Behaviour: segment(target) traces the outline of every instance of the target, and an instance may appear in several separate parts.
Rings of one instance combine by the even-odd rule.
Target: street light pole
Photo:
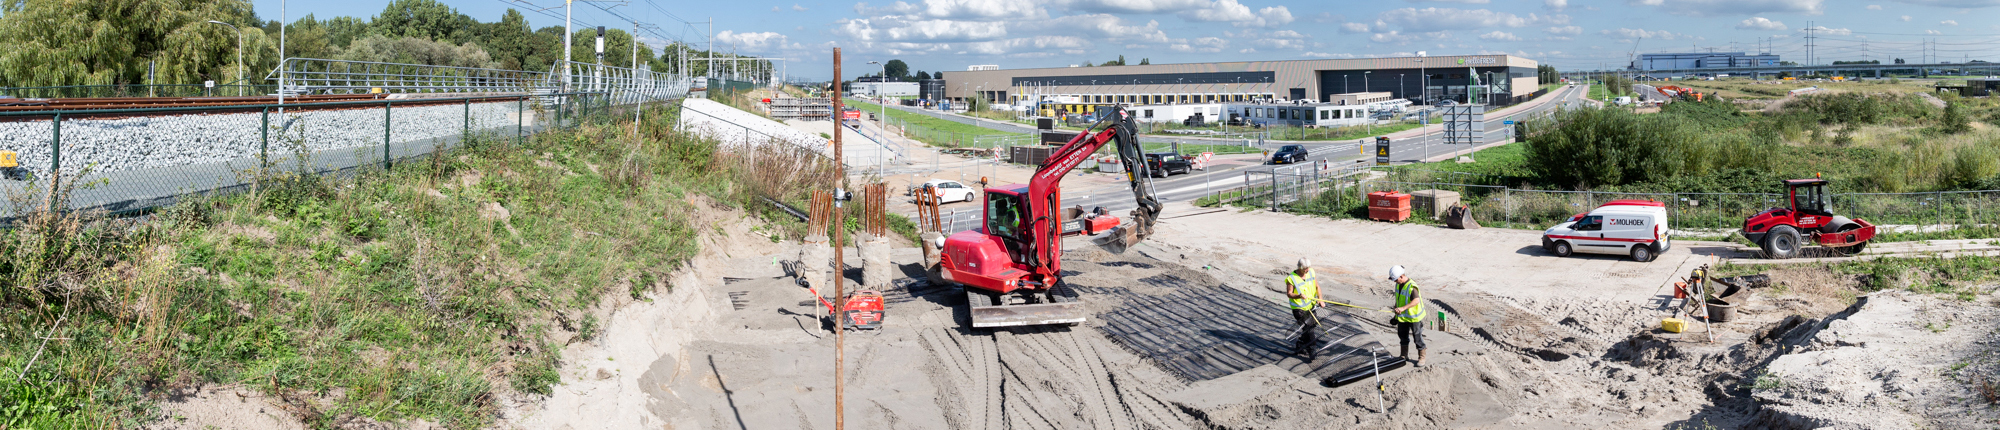
[[[239,28],[231,24],[214,20],[209,20],[208,23],[220,24],[232,28],[237,34],[237,77],[239,81],[244,79],[243,75],[242,46],[242,33]],[[239,96],[244,96],[243,88],[239,86]]]
[[[868,64],[876,64],[880,65],[880,74],[878,74],[878,81],[874,91],[880,112],[880,116],[878,119],[878,125],[884,133],[882,135],[886,140],[886,101],[884,93],[884,88],[886,84],[886,64],[878,61],[869,61]],[[878,167],[877,178],[882,177],[885,142],[878,142],[877,158],[878,162]]]

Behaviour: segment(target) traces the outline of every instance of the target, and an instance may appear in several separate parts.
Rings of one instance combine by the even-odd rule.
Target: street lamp
[[[239,81],[243,79],[242,42],[242,33],[240,28],[228,23],[209,19],[208,23],[224,25],[229,27],[237,33],[237,77]],[[239,96],[244,96],[243,89],[239,86]]]
[[[1399,89],[1403,96],[1407,97],[1407,89],[1404,78],[1405,74],[1399,72]]]
[[[886,84],[886,64],[876,61],[870,61],[866,64],[876,64],[881,65],[877,83],[874,91],[881,115],[878,119],[878,125],[884,133],[887,131],[886,122],[886,99],[884,93],[884,88]],[[878,148],[877,153],[878,167],[877,178],[882,177],[886,142],[878,142]],[[886,139],[886,132],[885,134],[883,138]]]

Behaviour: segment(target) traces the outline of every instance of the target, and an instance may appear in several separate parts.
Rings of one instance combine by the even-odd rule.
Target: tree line
[[[198,84],[202,82],[265,84],[264,76],[277,67],[280,21],[261,19],[247,0],[95,0],[86,2],[9,0],[0,3],[0,87],[145,84]],[[332,59],[538,71],[548,71],[562,55],[563,26],[530,27],[521,12],[509,8],[498,22],[481,22],[435,0],[396,0],[372,18],[338,17],[323,20],[309,15],[284,26],[284,57]],[[665,47],[656,56],[653,46],[635,39],[628,29],[606,28],[604,64],[619,67],[633,66],[632,49],[636,42],[638,62],[660,72],[678,70],[683,48],[689,57],[690,76],[706,75],[709,52],[676,43]],[[571,40],[571,61],[595,62],[595,28],[576,28]],[[771,70],[769,61],[758,60],[760,70]],[[240,41],[241,73],[237,66]]]

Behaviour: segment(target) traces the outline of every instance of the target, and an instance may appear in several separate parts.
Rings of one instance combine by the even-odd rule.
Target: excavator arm
[[[1121,252],[1151,235],[1154,222],[1162,208],[1155,195],[1150,179],[1150,166],[1145,163],[1143,147],[1136,137],[1136,128],[1128,112],[1121,107],[1111,107],[1100,121],[1091,127],[1095,132],[1081,133],[1049,156],[1031,178],[1027,197],[1031,202],[1031,215],[1034,222],[1029,229],[1038,266],[1045,266],[1049,273],[1060,272],[1061,237],[1077,234],[1095,234],[1104,223],[1078,219],[1079,211],[1073,211],[1066,217],[1058,217],[1060,181],[1078,165],[1107,144],[1114,144],[1137,205],[1126,222],[1117,224],[1104,238],[1093,242],[1114,252]]]

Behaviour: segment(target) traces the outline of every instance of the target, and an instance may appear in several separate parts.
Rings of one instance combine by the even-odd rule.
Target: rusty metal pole
[[[832,316],[835,322],[836,334],[835,389],[835,430],[844,430],[844,323],[842,315],[844,308],[844,269],[843,252],[844,223],[840,200],[840,195],[846,181],[842,156],[842,134],[839,130],[843,105],[841,98],[842,60],[841,48],[836,47],[833,51],[833,77],[831,85],[835,131],[832,142],[836,177],[835,208],[832,221],[833,227],[832,231],[834,262],[834,287],[836,307]]]

